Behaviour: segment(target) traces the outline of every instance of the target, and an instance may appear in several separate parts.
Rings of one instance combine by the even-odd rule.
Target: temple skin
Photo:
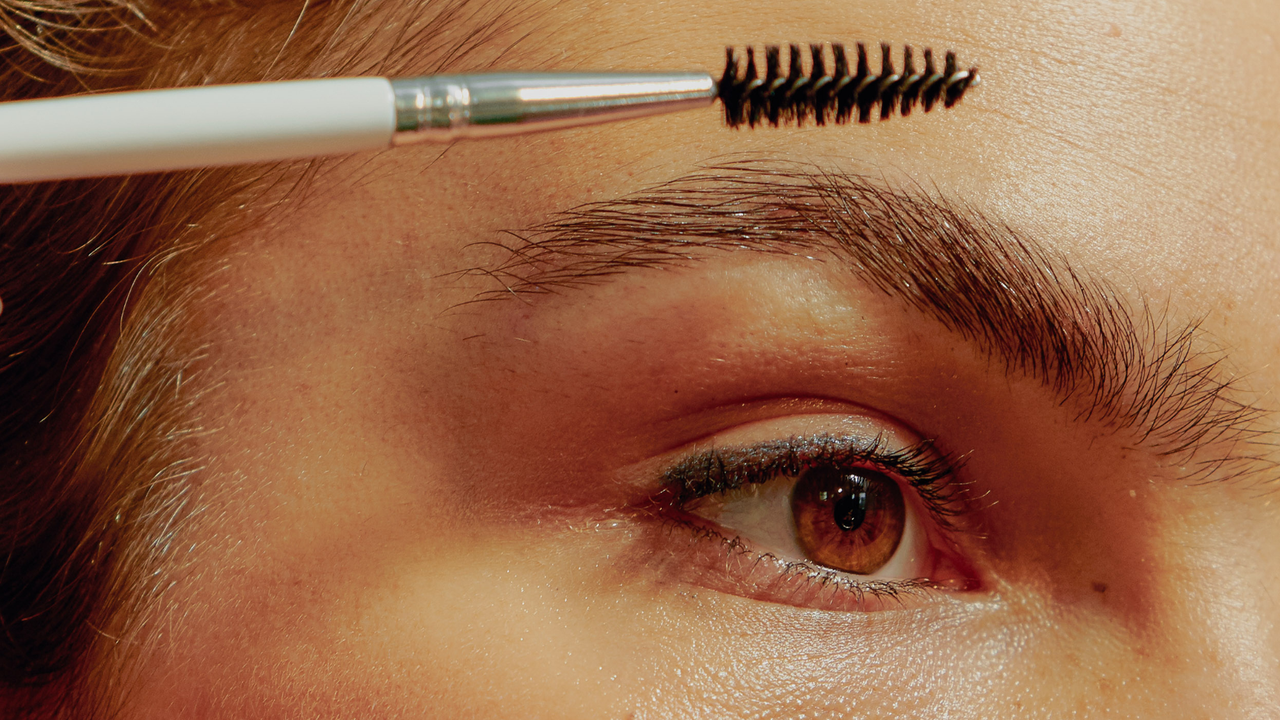
[[[509,68],[720,68],[724,46],[751,42],[884,41],[955,50],[984,77],[957,108],[861,127],[727,130],[711,110],[549,134],[363,156],[329,166],[277,221],[209,248],[193,267],[210,287],[185,327],[205,358],[189,392],[216,386],[200,400],[201,507],[182,534],[184,553],[145,651],[132,659],[121,717],[1042,718],[1063,717],[1268,718],[1280,711],[1280,518],[1266,464],[1188,484],[1187,457],[1165,454],[1059,400],[1049,387],[861,278],[837,255],[712,251],[679,265],[630,271],[592,285],[471,303],[502,283],[467,268],[502,266],[506,230],[538,227],[563,210],[644,191],[727,159],[762,158],[832,168],[965,206],[1015,230],[1082,275],[1103,282],[1135,316],[1175,333],[1194,325],[1197,349],[1235,383],[1236,399],[1262,409],[1253,430],[1274,432],[1280,307],[1280,101],[1261,69],[1279,63],[1280,12],[1269,2],[973,2],[961,4],[795,0],[784,3],[558,3],[528,7],[539,22],[499,63]],[[762,596],[691,535],[625,509],[657,491],[663,466],[700,442],[781,440],[798,431],[879,426],[937,440],[965,459],[964,478],[986,493],[960,551],[981,570],[980,590],[926,595],[867,612],[822,597],[790,602]]]

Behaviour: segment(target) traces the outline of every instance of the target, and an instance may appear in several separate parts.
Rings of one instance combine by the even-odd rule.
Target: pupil
[[[833,509],[834,521],[839,528],[844,531],[852,531],[857,529],[865,522],[867,494],[862,484],[854,481],[849,488],[849,492],[835,502]]]

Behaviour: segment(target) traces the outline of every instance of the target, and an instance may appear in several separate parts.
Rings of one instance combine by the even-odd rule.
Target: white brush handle
[[[396,127],[395,100],[389,79],[376,77],[276,82],[90,95],[0,104],[0,182],[8,183],[123,174],[263,162],[389,148]]]

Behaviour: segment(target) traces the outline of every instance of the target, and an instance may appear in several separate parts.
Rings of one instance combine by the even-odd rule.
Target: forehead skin
[[[641,419],[680,415],[657,391],[705,387],[693,349],[708,338],[748,336],[724,381],[787,395],[815,395],[758,372],[750,359],[778,344],[858,329],[834,314],[852,307],[875,323],[906,317],[881,301],[830,289],[834,280],[807,264],[739,257],[547,298],[455,308],[492,283],[451,274],[496,257],[483,245],[567,208],[636,191],[727,157],[762,156],[825,164],[935,191],[1009,224],[1178,326],[1196,322],[1263,406],[1280,385],[1280,294],[1280,99],[1264,69],[1280,66],[1280,12],[1273,2],[830,2],[550,3],[530,9],[529,35],[499,60],[500,68],[721,69],[724,45],[835,40],[953,49],[984,78],[957,109],[861,127],[728,131],[711,110],[538,136],[389,152],[340,162],[269,229],[219,245],[213,301],[193,312],[192,333],[209,346],[207,377],[219,382],[204,407],[205,497],[162,631],[128,707],[135,716],[322,717],[868,717],[1268,717],[1280,701],[1280,565],[1277,509],[1254,484],[1189,489],[1156,477],[1174,474],[1053,413],[1021,379],[1003,377],[955,343],[923,339],[933,369],[952,363],[977,380],[930,407],[912,388],[829,393],[919,425],[936,413],[974,455],[970,470],[1023,479],[996,485],[991,540],[1002,591],[974,605],[909,616],[809,611],[664,584],[598,523],[612,496],[596,480],[738,422],[725,415],[701,431],[686,417],[651,433]],[[1071,475],[1080,448],[1105,458]],[[828,381],[819,358],[811,382]],[[880,360],[894,366],[892,337]],[[1086,590],[1105,578],[1106,598]]]

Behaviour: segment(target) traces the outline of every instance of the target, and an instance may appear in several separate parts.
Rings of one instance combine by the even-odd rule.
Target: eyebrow
[[[1265,410],[1246,401],[1222,354],[1206,341],[1198,320],[1177,327],[1146,301],[1136,310],[1106,281],[1083,273],[1026,234],[920,187],[893,187],[883,180],[812,165],[762,160],[722,163],[622,198],[578,206],[528,230],[506,232],[505,257],[495,265],[464,271],[497,279],[502,287],[477,299],[554,292],[599,283],[639,269],[687,265],[720,250],[799,255],[827,252],[839,257],[861,281],[927,315],[1013,370],[1041,380],[1066,404],[1079,408],[1078,419],[1136,433],[1137,444],[1181,462],[1190,481],[1241,477],[1274,467],[1265,453],[1270,433],[1261,426]]]

